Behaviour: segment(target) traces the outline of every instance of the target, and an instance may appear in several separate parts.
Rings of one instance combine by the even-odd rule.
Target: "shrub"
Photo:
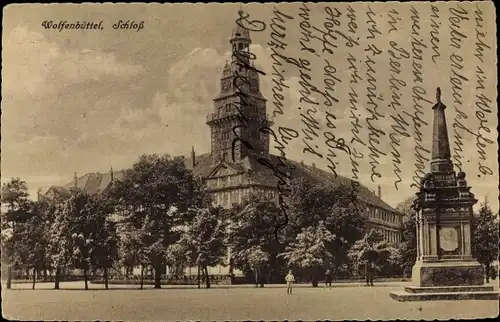
[[[163,285],[197,285],[197,276],[163,276],[160,283]],[[130,279],[115,279],[109,280],[109,284],[139,285],[141,284],[140,277],[134,276]],[[211,283],[218,284],[227,284],[230,280],[230,276],[222,275],[211,275],[209,276]],[[143,283],[146,285],[154,285],[154,280],[149,278],[145,278]],[[99,278],[92,281],[93,283],[98,284],[103,284],[104,282],[103,278]],[[204,283],[204,277],[200,276],[200,281]]]

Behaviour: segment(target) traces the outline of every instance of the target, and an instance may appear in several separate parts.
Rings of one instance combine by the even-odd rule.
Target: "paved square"
[[[389,296],[390,291],[401,289],[403,284],[380,284],[372,288],[356,285],[337,285],[330,289],[305,287],[301,286],[295,288],[293,295],[287,296],[284,286],[271,286],[257,289],[250,287],[216,287],[209,289],[183,288],[147,289],[141,290],[115,286],[109,290],[104,290],[101,285],[90,284],[91,290],[85,291],[77,289],[83,284],[62,283],[63,290],[51,290],[52,284],[39,285],[40,289],[34,291],[29,289],[31,285],[15,285],[16,289],[4,291],[2,295],[3,316],[10,319],[29,320],[264,320],[349,320],[432,319],[448,320],[452,318],[459,319],[485,317],[496,317],[498,313],[498,301],[457,301],[415,302],[403,303],[392,300]]]

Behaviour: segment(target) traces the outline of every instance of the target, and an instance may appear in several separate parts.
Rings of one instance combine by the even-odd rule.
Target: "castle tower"
[[[482,266],[472,257],[471,248],[471,218],[473,214],[473,206],[477,201],[467,185],[465,172],[455,173],[451,159],[445,114],[446,107],[441,101],[441,93],[438,87],[437,92],[437,101],[433,108],[433,123],[432,150],[430,166],[430,171],[421,181],[421,186],[413,206],[417,213],[417,259],[412,271],[412,286],[405,287],[405,292],[392,292],[390,296],[400,301],[417,300],[462,299],[484,298],[489,299],[498,299],[498,294],[493,291],[493,286],[484,286],[484,274]]]
[[[221,160],[228,162],[238,162],[247,156],[253,154],[269,154],[269,136],[260,129],[271,125],[266,113],[266,101],[260,92],[259,73],[254,66],[253,55],[250,51],[251,41],[249,31],[237,24],[234,28],[229,41],[232,52],[231,62],[225,64],[221,77],[220,92],[214,99],[214,110],[207,117],[207,124],[211,130],[211,152],[213,161],[217,162]]]

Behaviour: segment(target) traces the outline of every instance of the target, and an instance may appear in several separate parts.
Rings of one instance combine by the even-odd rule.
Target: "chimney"
[[[302,159],[300,162],[301,165],[304,165],[304,161]]]
[[[110,169],[110,179],[112,183],[114,180],[114,174],[112,166]]]
[[[75,190],[77,187],[77,183],[78,177],[77,176],[77,172],[74,172],[74,186]]]
[[[192,164],[193,170],[196,164],[195,153],[194,146],[192,146],[191,156],[192,162]]]
[[[382,186],[378,185],[378,193],[377,195],[380,199],[381,197],[381,187]]]
[[[314,168],[316,168],[315,163],[313,161],[312,166]]]

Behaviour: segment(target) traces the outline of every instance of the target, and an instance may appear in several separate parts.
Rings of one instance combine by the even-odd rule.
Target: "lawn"
[[[18,289],[4,290],[2,296],[3,316],[10,319],[27,320],[317,320],[350,320],[431,319],[447,320],[453,318],[457,319],[485,317],[494,317],[498,315],[498,301],[459,301],[413,302],[405,303],[392,300],[389,296],[390,291],[402,288],[403,284],[380,284],[374,287],[351,285],[335,286],[330,289],[303,287],[295,287],[293,295],[287,296],[284,286],[275,286],[255,289],[250,287],[233,287],[205,289],[187,288],[168,288],[157,290],[149,288],[143,290],[114,286],[109,290],[103,290],[101,285],[90,284],[91,290],[85,291],[77,289],[83,285],[74,282],[61,284],[64,290],[51,290],[52,284],[39,285],[42,289],[30,290],[28,285],[15,285]]]

